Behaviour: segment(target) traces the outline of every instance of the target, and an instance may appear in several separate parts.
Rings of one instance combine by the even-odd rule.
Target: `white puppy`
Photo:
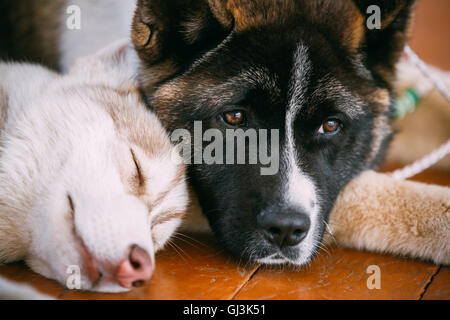
[[[150,278],[154,265],[154,252],[162,247],[178,226],[186,210],[188,199],[184,170],[165,131],[154,114],[145,107],[133,78],[135,62],[134,52],[127,43],[123,42],[110,46],[94,56],[78,59],[68,75],[62,76],[36,65],[0,63],[0,263],[23,260],[36,272],[65,284],[79,266],[81,273],[81,288],[86,290],[119,292],[141,284]]]

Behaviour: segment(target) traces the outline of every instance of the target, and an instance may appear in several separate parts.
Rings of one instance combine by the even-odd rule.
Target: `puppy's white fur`
[[[156,116],[147,109],[141,99],[133,75],[135,71],[134,52],[127,42],[119,42],[91,57],[79,59],[67,76],[61,76],[36,65],[0,63],[0,160],[0,264],[23,259],[34,271],[65,284],[68,277],[67,268],[72,265],[80,265],[82,272],[82,289],[113,292],[126,290],[116,283],[113,278],[120,261],[126,258],[131,245],[135,244],[146,250],[153,260],[155,250],[161,248],[180,223],[188,202],[188,195],[184,177],[184,168],[173,161],[173,146]],[[86,275],[79,249],[80,238],[104,276],[95,286]],[[137,161],[145,183],[142,187],[137,180],[137,170],[132,151]],[[69,197],[74,205],[72,210]]]

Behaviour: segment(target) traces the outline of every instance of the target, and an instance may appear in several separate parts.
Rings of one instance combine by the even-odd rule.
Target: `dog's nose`
[[[272,209],[261,212],[257,217],[257,225],[267,240],[280,248],[285,247],[298,245],[306,236],[310,227],[310,220],[308,216],[299,210],[291,209]]]
[[[118,283],[122,286],[126,288],[136,287],[144,285],[151,277],[153,272],[153,268],[151,259],[147,251],[136,245],[132,245],[128,257],[121,262],[119,266],[118,270],[116,274],[116,279]]]

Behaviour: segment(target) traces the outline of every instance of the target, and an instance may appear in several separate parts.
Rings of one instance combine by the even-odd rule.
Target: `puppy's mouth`
[[[298,248],[299,253],[285,254],[278,252],[265,256],[266,257],[256,259],[255,261],[260,264],[269,265],[286,265],[301,266],[311,261],[315,254],[314,251],[308,254],[301,254]]]
[[[261,258],[257,260],[258,263],[266,265],[276,265],[289,263],[289,260],[280,254],[279,253],[275,253],[264,258]]]
[[[296,265],[300,265],[304,264],[305,259],[301,259],[300,248],[293,248],[288,252],[284,252],[281,250],[274,250],[270,252],[273,252],[267,255],[264,255],[260,258],[256,258],[255,261],[260,264],[271,265],[277,265],[285,264]]]
[[[78,233],[74,222],[75,214],[75,208],[74,203],[72,198],[69,193],[67,196],[71,213],[73,224],[73,235],[77,243],[78,251],[82,259],[84,269],[88,278],[91,283],[92,287],[95,287],[100,281],[103,275],[101,271],[97,267],[95,261],[89,251],[82,238]]]

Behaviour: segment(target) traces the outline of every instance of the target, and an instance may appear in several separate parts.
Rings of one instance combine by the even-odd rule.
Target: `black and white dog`
[[[143,95],[170,132],[182,128],[194,132],[194,121],[202,121],[202,130],[215,129],[225,133],[226,129],[279,129],[279,171],[273,175],[260,175],[261,164],[194,164],[189,167],[190,180],[212,229],[222,244],[235,255],[262,263],[289,263],[300,265],[311,260],[321,242],[328,216],[341,189],[357,174],[379,164],[391,136],[392,102],[395,67],[410,33],[413,0],[164,0],[138,0],[132,25],[132,39],[140,59],[139,79]],[[44,62],[57,68],[66,69],[72,58],[95,46],[101,46],[124,30],[121,26],[134,7],[133,1],[52,1],[52,6],[27,0],[2,5],[0,52],[7,53],[10,58],[27,58]],[[82,16],[86,14],[86,25],[79,30],[67,30],[64,18],[68,4],[78,5]],[[366,24],[367,10],[373,4],[381,11],[379,28],[369,29]],[[25,19],[31,15],[45,19],[38,21]]]

